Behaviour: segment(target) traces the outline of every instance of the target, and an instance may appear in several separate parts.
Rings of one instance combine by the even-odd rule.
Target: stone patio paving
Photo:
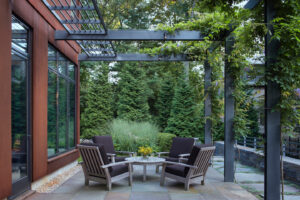
[[[63,200],[239,200],[243,199],[252,200],[256,200],[257,198],[237,184],[231,183],[223,183],[223,175],[215,169],[211,168],[208,171],[206,179],[206,183],[203,187],[200,183],[201,179],[200,178],[197,184],[191,184],[189,191],[185,191],[183,184],[170,179],[166,179],[166,185],[162,188],[159,183],[160,178],[160,174],[155,174],[155,166],[147,166],[147,182],[142,181],[142,166],[134,166],[133,181],[132,187],[128,187],[128,181],[125,179],[112,185],[112,190],[108,192],[105,185],[94,182],[91,181],[89,186],[85,186],[83,172],[81,171],[69,179],[55,190],[50,193],[36,193],[28,198],[28,200],[52,200],[56,199]]]
[[[242,187],[255,195],[259,199],[263,199],[264,191],[264,174],[261,170],[238,163],[236,165],[236,169],[235,178],[237,183]],[[285,180],[284,194],[285,200],[300,200],[300,186],[292,183],[289,181]],[[222,157],[215,156],[214,159],[213,167],[218,171],[223,174],[224,168],[224,158]]]

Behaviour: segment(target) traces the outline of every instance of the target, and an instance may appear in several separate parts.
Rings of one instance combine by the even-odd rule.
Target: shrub
[[[114,143],[116,150],[131,151],[136,152],[138,151],[138,147],[143,146],[147,146],[152,147],[155,151],[156,147],[156,144],[158,132],[158,127],[148,122],[138,122],[128,121],[119,119],[115,119],[111,122],[110,127],[110,131],[113,138]]]
[[[159,133],[158,136],[157,144],[159,151],[163,152],[167,152],[170,150],[172,143],[172,139],[177,136],[175,134],[167,133]]]

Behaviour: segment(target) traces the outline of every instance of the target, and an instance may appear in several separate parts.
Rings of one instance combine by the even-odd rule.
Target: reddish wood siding
[[[8,196],[11,192],[11,184],[12,180],[11,173],[12,169],[11,168],[11,58],[11,15],[10,0],[2,0],[0,7],[0,70],[0,123],[0,178],[0,199]]]
[[[51,173],[60,168],[72,162],[78,158],[79,157],[79,153],[77,149],[75,149],[71,151],[66,153],[50,159],[48,161],[48,173]]]
[[[47,152],[47,104],[48,70],[48,59],[47,55],[48,47],[48,41],[57,48],[66,56],[76,64],[78,65],[77,59],[80,48],[75,42],[54,41],[54,30],[63,29],[61,25],[45,6],[40,1],[32,0],[2,0],[0,4],[0,83],[0,140],[0,199],[7,197],[11,195],[11,188],[12,182],[11,171],[11,14],[12,12],[28,25],[32,31],[32,106],[32,177],[33,181],[37,180],[42,177],[75,160],[79,157],[77,149],[59,156],[48,161]],[[77,127],[77,133],[79,138],[79,86],[77,90],[77,118],[78,122]],[[79,85],[78,73],[77,80]]]
[[[78,154],[77,150],[63,154],[56,158],[48,160],[47,151],[47,100],[48,78],[48,58],[47,54],[48,48],[48,42],[55,46],[61,52],[76,64],[78,65],[78,53],[80,49],[77,44],[73,42],[57,41],[54,40],[54,30],[63,29],[62,26],[45,6],[41,1],[31,0],[12,1],[12,9],[14,14],[15,14],[32,28],[33,35],[32,52],[33,52],[32,59],[32,122],[32,177],[33,181],[37,180],[44,176],[77,159],[78,158]],[[0,19],[4,21],[9,24],[9,32],[10,30],[10,19],[9,21],[4,16]],[[78,101],[78,116],[79,114],[79,91],[77,91]],[[7,47],[4,51],[9,54],[8,59],[10,56],[10,52]],[[78,120],[77,131],[78,137],[79,139],[79,122]],[[8,62],[7,65],[10,71],[10,58]],[[11,136],[11,131],[9,131],[9,141]],[[4,8],[1,3],[1,9],[8,10]],[[5,40],[10,42],[10,38]],[[11,175],[11,169],[8,174]],[[2,11],[0,15],[4,15]],[[8,2],[10,0],[4,0]],[[7,99],[6,101],[11,101]]]

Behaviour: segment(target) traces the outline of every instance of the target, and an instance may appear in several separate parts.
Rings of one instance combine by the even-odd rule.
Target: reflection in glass
[[[58,54],[58,71],[60,74],[67,75],[67,61],[63,55],[59,53]]]
[[[28,32],[25,25],[13,16],[12,19],[12,46],[11,57],[12,61],[11,72],[11,107],[12,137],[12,178],[13,184],[23,178],[28,176],[28,160],[27,147],[28,149],[27,140],[28,136],[27,127],[28,122],[27,121],[27,77],[28,56],[27,53],[27,40]]]
[[[57,115],[57,111],[56,107],[57,103],[57,75],[54,73],[49,71],[48,74],[48,156],[51,156],[56,154],[57,153],[56,146],[56,134],[57,126],[56,122]]]
[[[59,152],[65,151],[67,147],[66,146],[66,141],[67,123],[67,83],[63,78],[59,78],[59,109],[58,126],[59,144]]]
[[[60,53],[56,49],[49,45],[48,51],[48,65],[49,69],[48,80],[48,156],[51,157],[75,147],[75,89],[76,87],[74,79],[75,79],[75,65],[68,60]]]
[[[70,83],[70,103],[69,114],[70,112],[69,121],[69,146],[70,148],[75,147],[75,140],[74,136],[75,130],[75,85],[74,83]]]
[[[73,80],[75,80],[75,71],[74,64],[73,64],[69,62],[68,63],[68,73],[69,77]]]
[[[14,182],[23,177],[27,175],[27,118],[26,120],[27,113],[26,108],[27,110],[26,91],[27,86],[26,83],[26,60],[22,60],[22,58],[17,56],[13,56],[13,58],[20,58],[17,60],[12,60],[12,106],[12,160],[13,182]]]

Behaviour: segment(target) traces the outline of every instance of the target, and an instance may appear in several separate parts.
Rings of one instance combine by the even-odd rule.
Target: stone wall
[[[253,149],[253,148],[246,147],[239,145],[238,144],[236,149],[235,147],[235,157],[243,164],[264,170],[264,156],[262,151],[258,151]],[[298,159],[291,158],[284,156],[283,159],[284,175],[285,179],[291,180],[292,181],[298,184],[300,184],[300,160]],[[215,142],[216,149],[215,154],[215,156],[224,156],[224,142]]]

